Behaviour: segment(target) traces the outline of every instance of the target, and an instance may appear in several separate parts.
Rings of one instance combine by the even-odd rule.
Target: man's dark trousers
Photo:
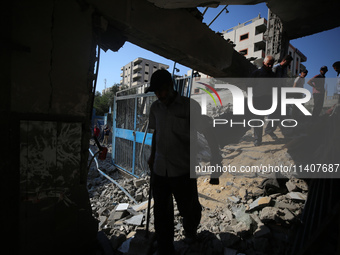
[[[186,235],[195,235],[201,218],[201,206],[198,199],[197,184],[196,179],[191,179],[189,174],[177,177],[164,177],[154,174],[153,175],[152,186],[154,201],[154,208],[155,228],[157,235],[158,249],[161,254],[169,254],[173,251],[174,227],[174,211],[172,194],[174,195],[180,215],[183,217],[183,225]]]
[[[314,106],[312,114],[313,117],[318,117],[320,114],[322,110],[324,102],[324,93],[314,93],[313,96],[314,102]]]

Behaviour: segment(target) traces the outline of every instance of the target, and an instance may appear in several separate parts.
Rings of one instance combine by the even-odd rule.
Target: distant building
[[[295,77],[299,75],[299,74],[302,70],[306,70],[306,67],[301,63],[307,61],[307,57],[296,48],[290,44],[289,45],[288,54],[292,56],[293,57],[293,61],[291,63],[289,67],[290,76]]]
[[[167,69],[170,67],[167,65],[139,57],[121,68],[122,73],[121,74],[122,79],[120,80],[120,84],[123,85],[127,85],[129,88],[144,84],[149,83],[151,76],[156,70],[163,69]]]
[[[226,30],[222,32],[224,39],[232,41],[235,45],[234,49],[244,56],[248,59],[255,59],[251,61],[258,67],[262,65],[263,60],[265,56],[265,52],[266,44],[264,37],[264,33],[267,27],[267,20],[259,15],[259,16],[253,19]]]
[[[113,87],[108,87],[110,88],[106,88],[102,90],[102,95],[104,95],[106,93],[110,92],[110,89]]]
[[[234,49],[243,55],[259,68],[262,66],[262,63],[265,56],[266,48],[266,41],[264,35],[267,28],[267,20],[259,15],[259,16],[251,20],[247,21],[232,28],[226,30],[222,32],[224,39],[231,41],[235,44]],[[289,68],[288,73],[293,77],[297,76],[301,70],[305,70],[305,66],[300,63],[307,61],[307,57],[303,54],[296,48],[290,44],[288,50],[288,54],[292,56],[293,60]],[[276,63],[280,60],[276,59]]]

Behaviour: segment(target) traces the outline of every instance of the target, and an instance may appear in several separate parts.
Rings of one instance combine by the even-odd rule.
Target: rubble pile
[[[238,195],[231,195],[227,197],[225,203],[220,205],[213,209],[205,208],[199,232],[209,231],[216,235],[217,239],[221,241],[223,248],[220,252],[220,254],[237,254],[286,254],[288,249],[292,248],[295,230],[299,223],[299,219],[301,215],[307,195],[308,187],[304,181],[292,178],[286,184],[286,192],[282,193],[277,193],[266,196],[259,193],[248,192],[245,186],[239,189]],[[228,186],[234,186],[229,182],[224,185],[228,190]],[[242,178],[247,179],[252,183],[251,178]]]
[[[300,217],[307,197],[308,189],[306,182],[293,176],[285,177],[285,179],[274,179],[267,176],[232,176],[222,175],[220,179],[220,185],[209,185],[209,176],[198,176],[198,184],[199,198],[202,205],[202,217],[198,230],[197,241],[190,244],[186,242],[182,223],[182,219],[174,200],[175,230],[174,239],[175,248],[178,254],[268,254],[286,254],[292,248],[295,233],[300,221]],[[135,254],[146,254],[133,245],[131,240],[138,239],[138,232],[145,230],[150,180],[148,176],[139,179],[126,177],[110,163],[110,159],[100,162],[100,169],[118,183],[122,188],[112,182],[99,173],[93,163],[89,170],[88,177],[88,188],[93,214],[98,221],[98,230],[106,235],[113,251],[119,254],[127,253],[133,249],[139,251]],[[149,231],[154,234],[154,225],[153,210],[150,211],[150,218]],[[129,198],[122,189],[129,193],[134,199]],[[249,151],[242,149],[241,155]],[[150,249],[154,250],[156,246],[152,244]],[[227,156],[233,156],[230,151]],[[274,157],[276,161],[281,157]],[[264,150],[263,155],[268,153]]]
[[[232,189],[233,183],[227,182],[219,185],[219,190],[227,191],[223,204],[218,204],[214,207],[205,207],[202,202],[202,219],[198,229],[197,243],[189,244],[185,243],[181,217],[174,200],[175,207],[174,211],[175,217],[175,234],[174,238],[176,250],[181,254],[285,254],[287,247],[292,245],[291,235],[299,220],[306,199],[307,185],[302,180],[292,179],[286,182],[286,193],[277,193],[265,196],[260,188],[256,188],[257,192],[247,191],[246,187],[240,188],[238,194],[227,192]],[[118,250],[135,235],[138,230],[146,228],[146,214],[149,186],[149,177],[138,179],[128,179],[123,177],[116,171],[111,171],[110,175],[115,177],[117,182],[127,191],[131,194],[138,203],[136,206],[121,189],[101,175],[97,176],[93,168],[91,176],[96,176],[88,185],[93,214],[98,220],[99,231],[103,231],[109,239],[114,250]],[[153,212],[151,209],[149,230],[154,232]],[[209,193],[199,195],[209,196]],[[259,183],[254,180],[255,186]],[[207,177],[203,181],[208,182]]]

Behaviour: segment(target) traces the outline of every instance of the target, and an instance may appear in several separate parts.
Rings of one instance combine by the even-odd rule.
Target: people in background
[[[264,58],[263,65],[261,68],[254,71],[251,76],[253,78],[260,78],[258,79],[254,79],[253,84],[253,104],[256,109],[261,110],[266,110],[270,108],[272,99],[272,87],[275,85],[269,82],[264,83],[262,78],[274,78],[275,74],[272,71],[274,60],[272,56],[269,55]],[[258,123],[258,127],[254,127],[254,145],[259,147],[262,143],[263,126]]]
[[[103,144],[107,145],[109,142],[110,129],[108,125],[106,125],[104,129],[104,137]]]
[[[313,87],[313,92],[314,106],[313,110],[312,115],[314,119],[318,117],[320,114],[322,110],[324,102],[325,92],[325,87],[324,89],[325,81],[325,74],[326,74],[328,70],[327,66],[322,66],[320,69],[320,74],[316,75],[306,83]]]
[[[287,78],[288,67],[293,59],[291,55],[286,55],[282,60],[281,62],[273,66],[273,71],[274,73],[276,78]],[[281,119],[281,98],[280,100],[281,95],[280,93],[281,87],[285,86],[285,79],[278,79],[275,85],[278,89],[279,92],[278,97],[278,106],[274,112],[270,115],[267,117],[270,119]],[[275,123],[268,123],[265,130],[265,134],[270,135],[270,137],[274,140],[278,140],[278,138],[274,132],[279,124],[281,122],[277,121],[273,122]]]
[[[334,69],[337,73],[337,89],[338,99],[338,103],[340,103],[340,61],[336,61],[338,62],[334,62],[332,66],[333,66]]]
[[[303,88],[305,83],[305,77],[307,76],[308,72],[308,70],[302,70],[300,74],[294,81],[293,88]],[[299,109],[294,105],[290,105],[291,107],[291,116],[294,118],[298,117],[299,111]],[[303,96],[303,94],[301,93],[297,93],[293,95],[293,98],[302,98]]]

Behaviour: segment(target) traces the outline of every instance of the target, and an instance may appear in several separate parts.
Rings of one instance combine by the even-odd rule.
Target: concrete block
[[[279,209],[274,207],[266,207],[261,210],[259,218],[264,222],[269,221],[279,221],[280,217],[279,216]]]
[[[132,182],[134,182],[134,186],[137,188],[147,183],[148,182],[144,179],[137,179]]]
[[[129,205],[128,203],[122,203],[118,204],[118,206],[116,207],[116,211],[123,211],[128,209]]]
[[[124,221],[126,223],[132,225],[140,226],[143,220],[144,215],[143,214],[139,214],[139,215],[132,216],[132,217]]]
[[[287,194],[286,197],[291,199],[293,200],[304,201],[308,198],[307,197],[305,194],[298,192],[291,192]]]
[[[291,192],[299,190],[295,183],[291,180],[290,179],[287,183],[286,181],[286,186],[289,192]]]
[[[299,206],[295,205],[296,204],[291,204],[283,202],[276,201],[274,205],[274,207],[282,209],[288,209],[293,211],[298,209]]]
[[[249,205],[249,211],[256,210],[254,209],[259,209],[264,207],[270,205],[270,204],[272,200],[271,198],[267,196],[268,197],[261,197],[257,198],[254,202]]]
[[[284,215],[281,216],[282,219],[288,221],[293,221],[295,218],[294,214],[292,214],[289,210],[285,208],[283,211]]]

